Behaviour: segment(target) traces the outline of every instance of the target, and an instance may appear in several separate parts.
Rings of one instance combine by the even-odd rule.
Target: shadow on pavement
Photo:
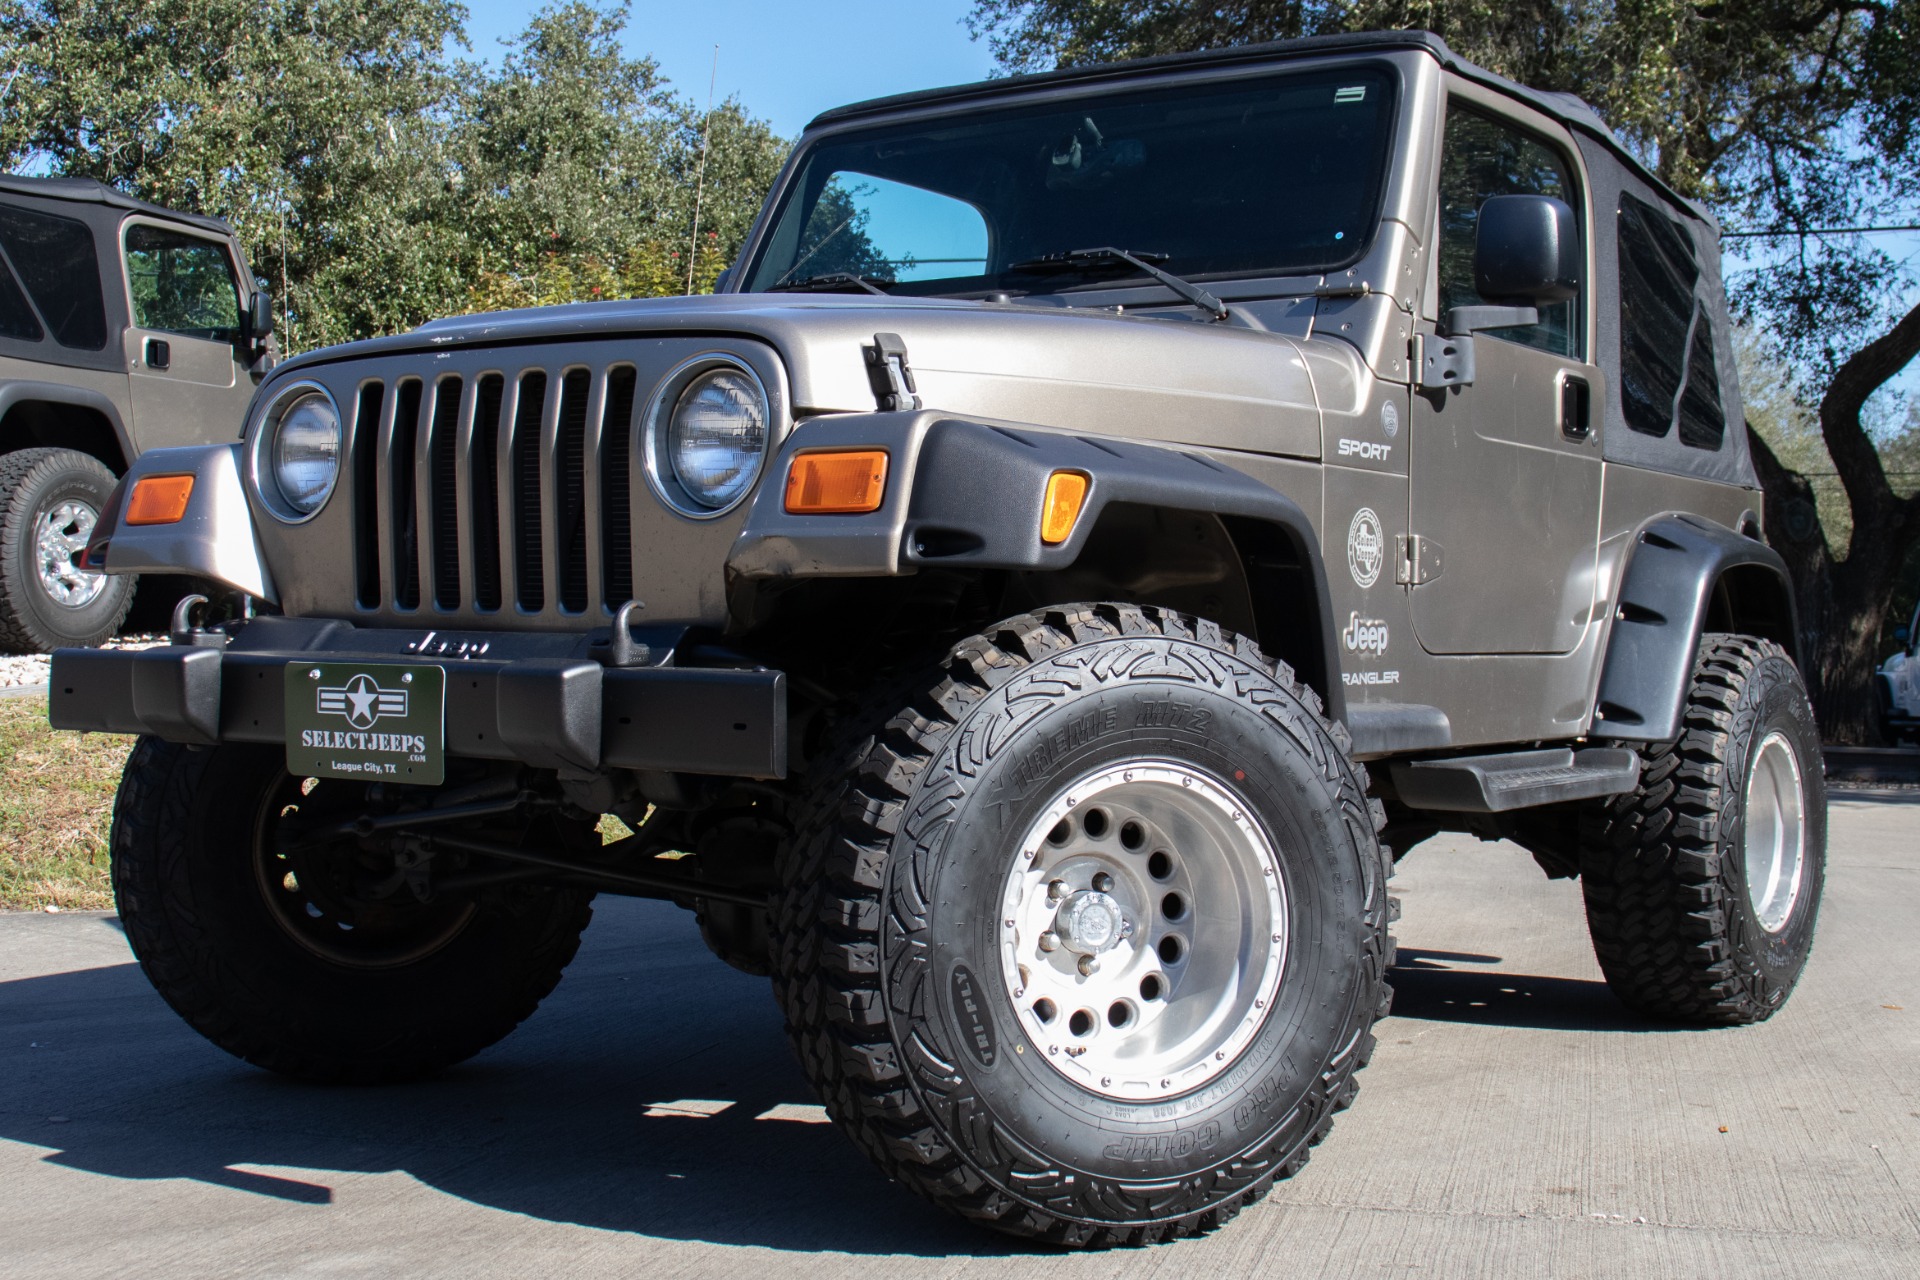
[[[660,1237],[801,1251],[1006,1256],[1022,1248],[948,1217],[887,1182],[819,1113],[790,1053],[765,982],[734,973],[704,952],[690,917],[661,904],[601,899],[580,956],[548,1004],[509,1039],[434,1081],[368,1090],[301,1085],[243,1065],[205,1042],[165,1007],[133,963],[0,982],[0,1137],[48,1149],[47,1160],[74,1169],[130,1180],[185,1179],[289,1202],[325,1206],[335,1198],[330,1174],[403,1173],[452,1197],[540,1219]],[[1662,1030],[1629,1014],[1599,982],[1497,972],[1502,956],[1408,949],[1394,971],[1394,1018],[1575,1031]]]
[[[370,1089],[303,1086],[245,1066],[205,1042],[166,1008],[133,963],[0,983],[0,1137],[52,1149],[45,1159],[71,1168],[124,1179],[188,1179],[297,1203],[327,1205],[334,1199],[327,1173],[404,1173],[451,1196],[535,1218],[660,1237],[809,1251],[1000,1256],[1020,1247],[948,1217],[885,1180],[818,1112],[794,1062],[765,982],[729,971],[701,948],[690,918],[666,905],[602,900],[579,959],[545,1007],[508,1040],[432,1082]]]
[[[1501,958],[1405,950],[1388,976],[1394,989],[1392,1018],[1564,1031],[1660,1032],[1688,1029],[1640,1018],[1620,1003],[1602,981],[1447,967],[1446,962],[1497,963]]]

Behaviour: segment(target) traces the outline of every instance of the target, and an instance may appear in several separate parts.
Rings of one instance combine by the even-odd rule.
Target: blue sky
[[[749,113],[768,119],[781,134],[794,137],[813,116],[826,109],[861,99],[986,78],[993,62],[985,44],[972,42],[960,21],[972,6],[967,0],[679,0],[634,0],[625,39],[628,52],[653,56],[676,90],[704,102],[716,43],[720,46],[716,97],[738,96]],[[501,54],[498,40],[523,30],[531,6],[499,0],[468,0],[468,35],[475,55],[492,60]]]

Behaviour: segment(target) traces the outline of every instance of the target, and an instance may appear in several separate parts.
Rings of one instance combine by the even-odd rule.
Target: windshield
[[[1305,275],[1345,266],[1361,256],[1375,226],[1392,129],[1392,81],[1382,68],[1353,67],[1144,91],[1137,86],[1061,101],[881,127],[825,138],[804,156],[745,285],[749,292],[808,286],[861,291],[863,281],[888,293],[922,295],[1050,292],[1140,275],[1122,264],[1040,270],[1034,260],[1092,246],[1121,248],[1185,277]]]

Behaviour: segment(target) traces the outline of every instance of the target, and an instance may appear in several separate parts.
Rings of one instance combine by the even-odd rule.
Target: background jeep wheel
[[[1784,1004],[1808,959],[1824,879],[1826,802],[1819,734],[1801,676],[1786,652],[1768,640],[1711,633],[1702,639],[1678,742],[1644,748],[1641,787],[1594,809],[1583,832],[1581,872],[1591,937],[1609,986],[1622,1001],[1644,1014],[1708,1025],[1731,1025],[1765,1020]]]
[[[83,571],[72,564],[72,554],[83,549],[116,483],[111,472],[95,458],[71,450],[35,447],[0,456],[0,651],[17,653],[46,652],[62,646],[92,646],[111,638],[125,616],[132,599],[133,579]]]
[[[1314,694],[1249,643],[1210,624],[1155,610],[1101,604],[1014,618],[954,648],[946,662],[882,701],[819,766],[814,792],[783,857],[774,936],[775,983],[800,1060],[831,1115],[886,1172],[937,1204],[1002,1230],[1081,1247],[1148,1242],[1211,1230],[1299,1168],[1353,1094],[1389,999],[1388,861],[1376,838],[1381,813]]]
[[[142,737],[130,758],[117,796],[111,840],[113,881],[119,913],[140,966],[166,1001],[209,1040],[248,1062],[299,1078],[375,1083],[418,1077],[463,1060],[505,1036],[555,987],[591,916],[589,892],[525,885],[489,897],[418,902],[403,890],[388,900],[367,904],[321,861],[287,857],[275,829],[308,807],[343,815],[357,809],[361,783],[307,785],[286,773],[279,752],[250,745],[192,749]]]

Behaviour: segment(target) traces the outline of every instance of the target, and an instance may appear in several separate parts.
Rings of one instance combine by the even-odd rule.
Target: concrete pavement
[[[229,1059],[182,1025],[144,982],[110,916],[0,915],[0,1274],[27,1276],[719,1276],[745,1272],[832,1277],[1107,1276],[1725,1277],[1920,1275],[1920,977],[1912,946],[1920,916],[1920,792],[1835,800],[1829,884],[1813,963],[1788,1009],[1762,1027],[1704,1032],[1656,1029],[1633,1019],[1606,993],[1586,942],[1576,885],[1546,881],[1514,847],[1443,837],[1409,855],[1395,884],[1404,901],[1397,1003],[1358,1099],[1304,1173],[1211,1239],[1095,1256],[1035,1251],[951,1221],[883,1180],[811,1107],[764,983],[727,970],[701,948],[690,918],[659,904],[602,899],[581,955],[548,1005],[512,1038],[436,1082],[373,1091],[292,1085]]]

